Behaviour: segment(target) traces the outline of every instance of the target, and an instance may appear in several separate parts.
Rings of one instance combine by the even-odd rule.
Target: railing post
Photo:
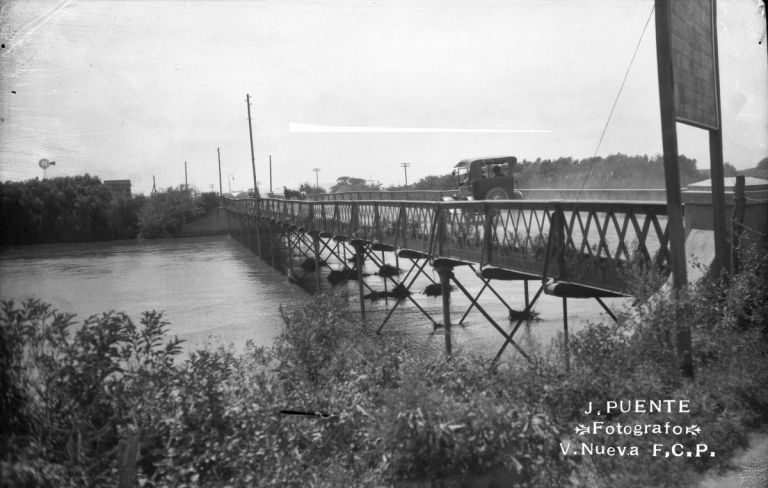
[[[434,250],[435,250],[434,255],[443,256],[444,251],[443,246],[446,234],[446,224],[445,222],[443,208],[442,209],[443,204],[441,203],[436,205],[434,218],[436,219],[435,231],[434,231],[436,235],[433,237],[436,239],[437,245]]]
[[[350,227],[350,237],[357,237],[357,231],[359,227],[359,203],[355,202],[350,203],[351,208]]]
[[[305,225],[304,224],[305,229],[310,230],[317,229],[313,226],[314,222],[314,203],[303,203],[300,205],[307,205],[307,217]]]
[[[401,247],[405,246],[406,240],[405,236],[406,236],[404,229],[407,216],[405,207],[405,203],[400,202],[399,207],[397,220],[395,226],[395,243],[394,243],[396,247]]]
[[[485,212],[484,235],[484,246],[486,257],[486,262],[490,264],[492,260],[493,246],[493,228],[492,230],[493,223],[492,206],[486,201],[483,206]]]
[[[564,212],[560,204],[556,204],[557,225],[556,228],[556,240],[559,250],[557,263],[559,268],[559,278],[564,280],[569,278],[569,274],[566,265],[566,244],[567,240],[566,231],[566,225]]]
[[[327,232],[327,224],[326,209],[325,211],[326,206],[325,202],[321,202],[320,204],[321,214],[321,229]]]
[[[554,261],[558,267],[558,278],[564,278],[565,268],[564,270],[565,256],[565,228],[564,215],[560,204],[554,204],[554,210],[551,217],[548,237],[547,242],[547,250],[545,257],[544,269],[542,275],[542,281],[545,285],[549,277],[553,275],[549,271],[550,266]]]

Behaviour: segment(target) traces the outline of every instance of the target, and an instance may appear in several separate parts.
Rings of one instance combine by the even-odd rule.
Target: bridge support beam
[[[394,286],[394,290],[400,290],[404,297],[396,298],[397,300],[392,308],[390,308],[387,314],[377,330],[377,334],[379,334],[397,308],[407,299],[432,323],[433,328],[437,328],[438,324],[432,317],[411,295],[410,289],[421,275],[434,284],[434,282],[430,276],[423,271],[428,263],[429,255],[421,252],[410,250],[401,250],[395,253],[396,266],[399,270],[400,258],[401,257],[410,261],[411,265],[403,278],[396,281],[393,277],[389,276],[385,280],[391,280]]]

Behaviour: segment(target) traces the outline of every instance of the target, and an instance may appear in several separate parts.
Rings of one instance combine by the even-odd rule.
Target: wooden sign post
[[[724,179],[717,46],[716,8],[715,0],[655,0],[656,16],[657,65],[658,69],[662,133],[669,224],[671,262],[674,290],[680,290],[687,285],[686,261],[679,174],[676,123],[680,122],[709,131],[710,167],[715,248],[714,272],[719,275],[724,271],[730,272],[732,265],[728,236],[724,197]],[[678,350],[681,357],[683,374],[693,376],[690,329],[682,323],[678,338]]]

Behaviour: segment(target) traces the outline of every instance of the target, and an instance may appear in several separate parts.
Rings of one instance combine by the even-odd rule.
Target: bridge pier
[[[445,348],[446,356],[450,359],[452,352],[451,327],[450,304],[450,281],[455,278],[453,272],[454,265],[449,262],[440,260],[432,263],[440,278],[442,304],[443,320],[445,343]]]

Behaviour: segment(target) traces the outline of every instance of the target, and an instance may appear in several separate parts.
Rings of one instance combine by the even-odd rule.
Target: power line
[[[628,66],[616,97],[602,132],[595,150],[594,156],[596,157],[603,139],[622,92],[632,65],[635,59],[644,35],[652,17],[655,8],[655,4],[652,8],[637,44]]]
[[[637,43],[629,64],[626,70],[621,84],[605,124],[598,142],[592,159],[582,182],[577,199],[579,199],[592,169],[609,124],[627,80],[629,73],[637,54],[647,28],[653,16],[655,8],[655,3],[652,7]]]

